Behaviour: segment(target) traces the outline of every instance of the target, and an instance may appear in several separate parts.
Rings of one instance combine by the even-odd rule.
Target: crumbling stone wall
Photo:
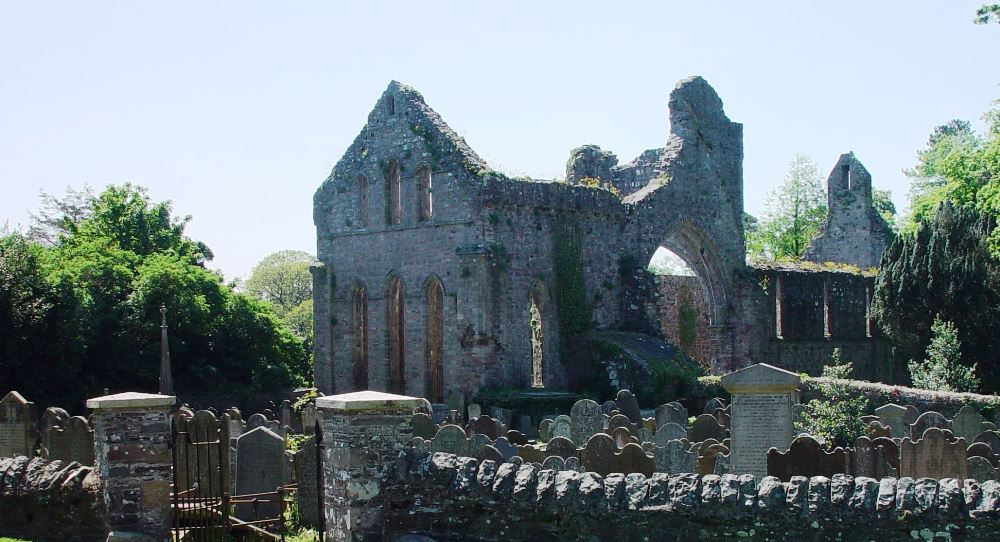
[[[769,476],[757,481],[751,475],[637,474],[604,476],[591,472],[541,470],[532,464],[497,463],[441,453],[431,455],[410,450],[401,454],[394,475],[383,485],[378,505],[386,511],[385,522],[377,527],[398,538],[410,533],[438,540],[514,541],[519,540],[648,540],[650,536],[666,541],[713,540],[792,540],[897,541],[918,539],[993,540],[1000,536],[1000,484],[994,481],[922,480],[886,478],[881,480],[843,475],[792,478],[788,483]]]
[[[669,97],[671,135],[664,147],[650,150],[621,166],[613,154],[591,145],[575,149],[567,165],[567,183],[513,179],[490,169],[411,88],[393,81],[369,115],[368,122],[313,198],[318,260],[314,266],[315,384],[324,393],[353,391],[362,387],[432,397],[429,341],[428,288],[439,284],[444,294],[440,328],[443,396],[472,393],[484,386],[531,386],[533,339],[529,311],[532,298],[539,302],[544,387],[570,387],[568,361],[560,358],[559,337],[591,329],[642,328],[644,304],[628,286],[635,277],[622,275],[623,262],[647,262],[661,245],[679,255],[699,275],[705,295],[708,362],[717,373],[757,361],[776,362],[765,326],[769,302],[746,264],[743,227],[742,126],[728,119],[718,94],[699,76],[679,82]],[[388,346],[391,338],[402,337],[404,377],[391,379]],[[402,283],[402,320],[389,318],[388,285]],[[600,187],[580,186],[582,179],[595,179]],[[358,306],[366,307],[365,317],[358,318]],[[841,302],[854,307],[854,297]]]
[[[100,480],[92,468],[75,462],[47,461],[41,458],[20,457],[0,458],[0,535],[42,542],[54,541],[85,542],[104,540],[108,532],[103,516]]]
[[[685,353],[706,366],[710,363],[712,347],[710,342],[709,323],[709,309],[704,296],[700,279],[695,276],[669,275],[660,275],[655,278],[659,294],[655,301],[662,331],[666,340],[672,344],[680,346]],[[693,334],[693,339],[687,335]]]
[[[863,270],[876,267],[891,238],[891,232],[885,221],[873,207],[872,196],[871,175],[852,152],[841,156],[827,179],[828,199],[828,213],[819,235],[812,240],[803,255],[804,260],[818,262],[832,262],[854,265]]]

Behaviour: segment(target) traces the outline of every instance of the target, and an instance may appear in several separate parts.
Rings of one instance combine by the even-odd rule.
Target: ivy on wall
[[[690,352],[695,345],[697,338],[697,321],[698,315],[691,301],[691,294],[689,288],[683,287],[678,293],[678,337],[681,348],[686,352]]]
[[[592,325],[590,307],[587,300],[587,293],[584,281],[581,251],[581,236],[579,231],[574,225],[563,219],[556,224],[553,242],[555,286],[554,293],[561,334],[566,337],[582,334],[590,330]]]

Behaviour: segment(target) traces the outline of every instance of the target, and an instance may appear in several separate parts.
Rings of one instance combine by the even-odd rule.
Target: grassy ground
[[[0,536],[0,542],[31,542],[31,541]]]

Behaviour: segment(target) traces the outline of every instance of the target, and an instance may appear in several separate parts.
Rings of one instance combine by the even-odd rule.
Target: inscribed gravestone
[[[636,399],[632,393],[628,390],[623,389],[618,392],[615,401],[618,410],[630,420],[633,424],[642,424],[642,416]]]
[[[93,431],[86,419],[80,416],[75,416],[63,422],[62,426],[53,428],[49,434],[49,460],[60,460],[64,462],[75,461],[83,465],[94,466],[94,438]]]
[[[565,437],[561,437],[555,436],[547,442],[545,451],[547,455],[558,455],[564,458],[575,457],[578,453],[577,448],[572,441]]]
[[[0,402],[0,457],[31,456],[37,437],[34,403],[28,402],[17,391],[10,391]]]
[[[295,454],[294,463],[295,475],[298,486],[297,495],[300,519],[303,524],[310,527],[319,525],[319,495],[317,475],[317,468],[315,436],[310,436],[303,441],[299,451]]]
[[[654,450],[654,456],[655,468],[657,472],[672,473],[692,473],[697,472],[698,464],[698,452],[692,449],[689,450],[685,441],[679,440],[670,440],[665,447],[659,447]]]
[[[586,443],[593,435],[602,431],[603,427],[603,415],[599,404],[594,401],[587,399],[576,401],[572,407],[570,413],[571,424],[570,427],[570,437],[573,442],[580,446]]]
[[[268,422],[268,417],[264,414],[258,413],[251,416],[247,421],[245,430],[250,431],[259,427],[263,427],[267,426]]]
[[[910,426],[910,439],[914,441],[920,439],[926,430],[932,427],[950,431],[951,425],[948,419],[940,413],[933,411],[929,411],[921,414]]]
[[[685,429],[676,423],[668,422],[659,428],[654,435],[654,444],[659,447],[666,446],[669,441],[674,440],[687,439],[687,433]]]
[[[909,433],[909,427],[907,422],[905,421],[908,415],[907,409],[900,405],[890,403],[875,409],[875,415],[879,417],[882,424],[888,426],[891,430],[891,436],[894,438],[905,438]]]
[[[241,495],[274,492],[287,477],[285,472],[286,464],[283,438],[266,427],[262,426],[242,434],[237,443],[238,459],[236,481],[236,492]],[[256,505],[256,516],[260,519],[277,517],[280,512],[279,502],[273,502],[261,502]],[[245,521],[252,521],[254,514],[254,504],[237,504],[236,509],[236,516]]]
[[[663,425],[667,423],[673,423],[686,428],[688,418],[687,411],[680,403],[670,402],[659,406],[655,411],[655,425],[657,430]]]
[[[732,394],[731,409],[731,466],[734,473],[748,473],[760,478],[767,476],[768,450],[773,447],[783,450],[790,444],[794,434],[792,412],[794,396],[801,379],[797,374],[765,364],[757,364],[723,376],[721,382],[724,388]]]
[[[857,439],[853,448],[846,451],[848,464],[847,474],[857,477],[862,476],[879,480],[888,476],[894,464],[898,464],[898,449],[892,441],[886,437],[873,439],[863,436]],[[891,446],[885,446],[886,441]]]
[[[910,439],[903,439],[901,443],[899,473],[900,477],[920,478],[925,477],[938,479],[945,478],[966,478],[967,459],[966,454],[967,448],[964,439],[953,439],[949,431],[934,427],[930,427],[923,433],[923,437],[915,442]]]
[[[984,425],[985,419],[979,412],[979,411],[970,405],[965,405],[959,411],[953,419],[951,429],[956,437],[966,438],[967,442],[972,442],[978,434],[984,431]]]
[[[571,417],[564,415],[558,415],[549,428],[549,436],[550,440],[559,437],[570,439],[572,434],[571,429]]]

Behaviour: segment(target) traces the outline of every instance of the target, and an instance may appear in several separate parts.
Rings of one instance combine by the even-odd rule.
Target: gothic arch
[[[395,160],[391,160],[387,166],[384,173],[385,179],[386,216],[385,221],[387,225],[397,225],[401,223],[402,219],[401,190],[401,174],[399,165]]]
[[[417,202],[417,211],[418,221],[425,221],[430,220],[433,216],[432,174],[431,169],[426,163],[422,163],[417,167],[416,174],[417,194],[418,198]]]
[[[425,355],[427,372],[426,397],[433,403],[444,403],[444,289],[441,282],[433,274],[425,282],[424,290],[426,306],[425,317]]]
[[[356,280],[350,291],[350,323],[353,384],[356,390],[364,390],[369,389],[369,317],[367,288],[362,281]]]
[[[367,177],[364,175],[358,175],[356,183],[358,202],[358,225],[363,228],[369,226],[369,212],[368,208],[369,204],[369,183]]]
[[[546,323],[547,313],[550,309],[548,293],[543,282],[539,279],[533,285],[529,292],[527,301],[529,332],[531,355],[530,376],[529,385],[534,388],[541,388],[545,387],[547,363],[550,361],[546,352],[546,337],[555,331]]]
[[[403,280],[394,272],[389,275],[385,291],[386,329],[387,377],[388,389],[390,393],[405,394],[405,340],[404,336],[405,310],[405,292]]]

